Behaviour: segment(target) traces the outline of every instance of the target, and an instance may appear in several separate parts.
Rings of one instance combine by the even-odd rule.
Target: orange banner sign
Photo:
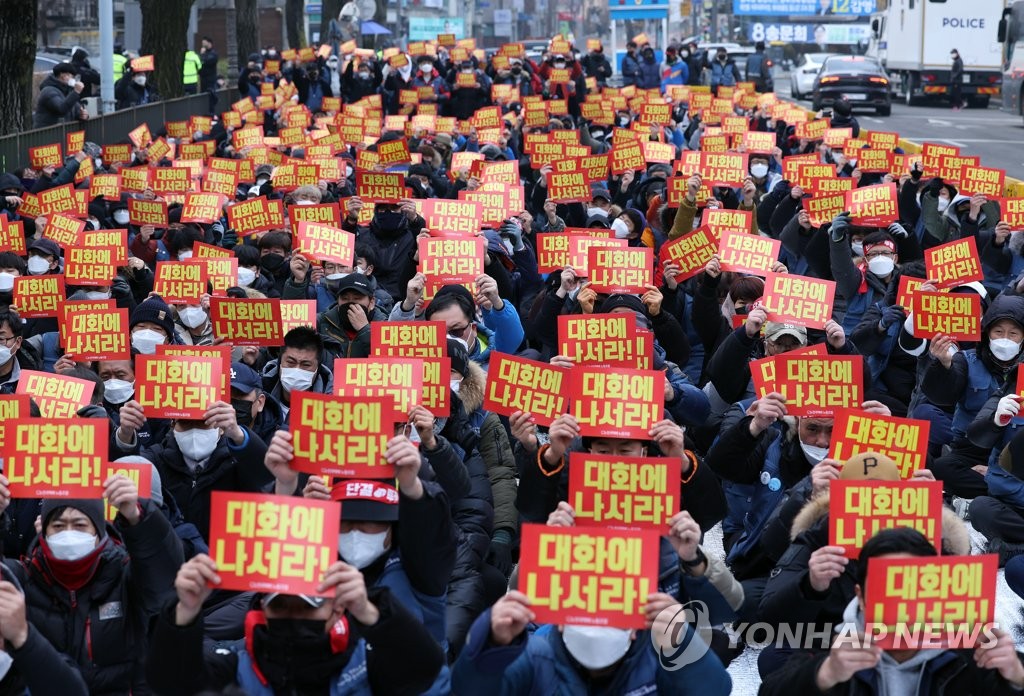
[[[829,457],[842,462],[860,453],[871,452],[882,454],[893,460],[899,468],[902,480],[910,479],[915,471],[925,469],[930,427],[930,421],[879,415],[857,410],[850,410],[836,413],[829,450]]]
[[[588,264],[590,285],[597,293],[616,294],[644,294],[647,290],[646,286],[653,284],[653,250],[649,247],[644,246],[621,249],[597,246],[588,249]]]
[[[322,501],[306,498],[213,491],[211,497],[209,548],[221,580],[219,588],[229,590],[299,594],[314,596],[326,570],[337,560],[340,522],[340,503],[332,501]]]
[[[581,435],[586,436],[649,440],[649,430],[662,418],[665,399],[665,373],[655,370],[608,369],[586,366],[575,366],[571,372],[571,393],[574,397],[571,403],[571,411],[579,424]]]
[[[27,394],[36,402],[42,418],[73,418],[79,410],[90,404],[95,385],[95,381],[29,370],[22,370],[16,389],[16,394]]]
[[[293,459],[289,466],[296,471],[347,478],[389,478],[394,476],[394,466],[387,463],[383,456],[388,442],[394,435],[394,423],[403,419],[395,417],[393,402],[387,398],[343,397],[298,391],[293,397],[289,414],[289,428],[292,435]]]
[[[530,598],[535,620],[541,624],[571,624],[643,629],[645,622],[644,609],[649,593],[657,592],[659,535],[655,530],[602,529],[593,527],[551,527],[539,524],[523,524],[518,588]]]
[[[832,281],[787,274],[770,272],[766,274],[762,303],[767,311],[770,320],[821,329],[832,317],[836,283]]]
[[[211,405],[220,399],[222,361],[213,357],[190,357],[166,355],[139,355],[136,361],[137,384],[135,398],[142,406],[148,418],[202,419]]]
[[[764,276],[768,273],[776,262],[781,249],[781,241],[747,233],[727,232],[721,238],[718,250],[722,270]]]
[[[280,301],[271,299],[229,298],[215,297],[211,299],[210,314],[214,335],[237,346],[282,346],[283,340]]]
[[[940,289],[956,287],[971,282],[985,280],[975,238],[969,236],[961,239],[930,248],[925,253],[925,265],[927,278],[935,281],[936,287]]]
[[[842,547],[846,557],[856,558],[865,542],[879,531],[899,527],[909,527],[923,533],[941,553],[941,519],[943,503],[941,481],[908,481],[894,482],[873,480],[834,480],[829,483],[829,545]]]
[[[4,440],[8,447],[4,455],[4,474],[9,482],[10,495],[14,498],[58,498],[77,499],[102,497],[105,468],[108,457],[109,421],[105,418],[91,418],[58,420],[47,418],[23,418],[3,422]]]
[[[846,209],[850,211],[852,224],[866,226],[885,227],[898,219],[898,211],[896,183],[887,183],[853,189],[846,193]]]
[[[980,640],[994,642],[995,638],[991,633],[995,616],[998,557],[995,553],[986,555],[883,558],[872,558],[868,562],[864,602],[864,621],[870,628],[871,644],[885,650],[949,647],[957,649],[973,648]]]
[[[682,462],[680,458],[630,457],[573,452],[570,455],[568,499],[574,510],[576,525],[659,530],[663,531],[679,507],[679,485]]]
[[[786,353],[765,360],[765,369],[751,369],[755,393],[759,398],[770,392],[778,392],[785,398],[787,414],[796,416],[819,417],[830,417],[840,410],[848,408],[860,408],[863,400],[863,356],[823,356]]]
[[[981,297],[972,292],[965,293],[917,292],[912,296],[911,308],[913,313],[914,336],[918,338],[932,338],[939,334],[947,335],[954,340],[977,341],[981,339]]]

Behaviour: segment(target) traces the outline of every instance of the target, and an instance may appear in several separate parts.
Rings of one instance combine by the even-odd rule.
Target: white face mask
[[[111,293],[108,289],[107,291],[86,291],[85,293],[86,299],[91,300],[103,300],[111,298]]]
[[[98,169],[102,168],[102,158],[94,158],[94,166],[97,170]]]
[[[873,274],[879,277],[885,277],[893,272],[895,265],[894,260],[889,257],[881,256],[869,260],[868,265],[869,271]]]
[[[421,65],[420,70],[421,74],[425,76],[430,75],[432,72],[432,67],[428,65]]]
[[[1021,344],[1007,338],[997,338],[990,341],[989,346],[992,353],[999,361],[1007,362],[1015,358],[1020,353]]]
[[[557,69],[564,69],[567,65],[563,62],[555,62],[553,66]]]
[[[104,380],[104,397],[106,401],[112,404],[119,405],[124,403],[134,395],[134,382],[117,379]]]
[[[207,313],[200,307],[187,306],[178,311],[178,315],[183,325],[191,329],[195,329],[203,325],[207,320]]]
[[[863,257],[863,242],[853,242],[850,246],[854,256]]]
[[[810,464],[816,465],[822,461],[828,454],[828,447],[818,447],[806,444],[801,441],[800,445],[805,457]]]
[[[615,239],[624,239],[628,237],[630,233],[625,221],[620,218],[616,218],[611,224],[611,228],[614,232]]]
[[[6,346],[0,346],[0,366],[4,366],[12,359],[13,355],[10,349]]]
[[[35,275],[44,274],[50,270],[50,262],[40,256],[33,255],[29,257],[27,264],[28,270],[30,274]]]
[[[147,79],[145,75],[138,75],[133,78],[133,80],[137,85],[141,86],[145,86]]]
[[[13,665],[13,659],[10,654],[5,651],[0,651],[0,680],[3,680]]]
[[[943,212],[947,209],[950,202],[948,198],[944,198],[940,197],[937,202],[937,208],[939,212]]]
[[[190,249],[185,251],[182,251],[178,253],[177,257],[179,261],[184,261],[193,257],[193,253]]]
[[[120,209],[113,212],[113,219],[115,223],[121,225],[125,225],[129,223],[129,212],[125,209]]]
[[[370,565],[382,556],[387,550],[386,543],[387,531],[372,534],[356,530],[339,534],[339,554],[345,562],[361,570]]]
[[[193,428],[186,431],[172,431],[179,449],[186,458],[195,461],[201,461],[207,459],[215,450],[220,438],[219,430],[215,428],[207,429]]]
[[[52,535],[46,538],[47,544],[54,558],[65,561],[76,561],[82,559],[94,550],[98,539],[96,535],[74,530],[65,530]]]
[[[353,175],[354,171],[352,167],[348,166],[346,166],[345,171],[345,177],[350,179]]]
[[[751,175],[756,178],[762,178],[766,176],[768,172],[768,165],[766,164],[759,163],[751,165],[750,170]]]
[[[456,341],[462,345],[464,349],[468,352],[469,348],[468,343],[463,339],[459,337],[448,334],[448,338]]]
[[[287,392],[308,390],[312,384],[316,374],[315,372],[304,370],[300,368],[281,368],[280,373],[280,381],[283,388]]]
[[[65,81],[66,85],[73,88],[75,85],[77,81],[76,80],[73,76],[69,76]]]
[[[256,278],[256,273],[252,269],[245,267],[238,267],[238,283],[240,287],[250,287]]]
[[[450,379],[450,388],[455,394],[459,394],[461,386],[462,380],[460,379]]]
[[[156,345],[166,343],[166,338],[163,334],[151,329],[143,329],[132,333],[131,338],[132,346],[136,348],[141,354],[148,355],[155,354]]]
[[[631,642],[631,631],[627,629],[601,627],[566,625],[562,632],[562,641],[570,655],[585,668],[592,670],[599,670],[607,668],[619,661],[628,652]]]
[[[10,273],[2,272],[4,273],[0,273],[0,291],[12,291],[13,289],[15,275]]]
[[[301,206],[314,205],[314,201],[308,200],[297,200],[295,204]]]

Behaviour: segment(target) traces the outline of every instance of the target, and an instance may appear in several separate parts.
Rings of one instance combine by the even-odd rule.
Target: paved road
[[[926,141],[940,142],[961,147],[964,154],[981,156],[982,165],[1004,169],[1011,176],[1024,180],[1024,120],[998,110],[995,104],[986,109],[970,109],[954,112],[948,107],[937,105],[909,107],[902,103],[894,103],[891,117],[880,117],[871,112],[854,113],[863,126],[868,129],[900,132],[902,137],[919,143]],[[784,75],[776,79],[777,92],[782,96],[789,97],[789,76]],[[810,107],[810,100],[799,100],[802,105]]]

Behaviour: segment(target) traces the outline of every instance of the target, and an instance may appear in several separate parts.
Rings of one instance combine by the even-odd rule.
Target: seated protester
[[[945,243],[970,236],[976,237],[979,250],[985,247],[1000,219],[999,207],[996,200],[989,201],[984,195],[965,196],[959,193],[951,186],[938,177],[934,177],[928,183],[920,198],[921,214],[924,230],[921,245],[925,249]],[[945,203],[940,202],[945,197]]]
[[[30,693],[40,696],[86,696],[89,692],[85,682],[74,661],[66,655],[61,653],[26,619],[26,600],[22,586],[11,570],[0,564],[0,639],[0,696],[19,696]]]
[[[287,421],[292,391],[305,391],[322,394],[331,394],[333,390],[333,375],[329,366],[323,363],[325,356],[324,344],[320,335],[313,328],[302,326],[290,330],[284,337],[284,345],[280,351],[278,359],[269,361],[264,367],[262,373],[263,389],[271,396],[281,403],[283,410],[283,419]]]
[[[172,305],[176,315],[176,333],[182,344],[186,345],[205,346],[213,346],[215,339],[212,322],[209,315],[210,307],[210,294],[204,294],[198,304],[178,304]]]
[[[756,301],[762,297],[764,289],[764,280],[756,276],[737,276],[730,274],[723,278],[719,256],[716,252],[707,263],[703,272],[697,276],[691,307],[692,322],[704,347],[705,363],[702,370],[718,348],[734,330],[732,321],[734,317],[747,315]],[[722,281],[730,281],[725,283],[728,289],[724,300],[719,298],[723,289]],[[669,265],[666,265],[666,284],[670,275]],[[672,264],[671,271],[676,272],[679,268]]]
[[[836,282],[836,299],[845,302],[845,311],[841,321],[843,328],[848,334],[853,332],[869,306],[888,297],[895,298],[901,273],[897,265],[901,257],[907,262],[921,257],[916,238],[909,236],[904,228],[897,222],[890,225],[887,232],[879,230],[864,236],[862,244],[864,261],[858,265],[854,263],[851,246],[846,237],[853,238],[849,215],[843,212],[832,221],[830,252],[831,266]],[[839,315],[838,306],[835,313]]]
[[[787,417],[784,396],[775,392],[755,401],[743,401],[733,406],[722,422],[721,435],[709,450],[705,459],[707,466],[721,479],[728,505],[728,513],[723,523],[723,539],[728,562],[737,578],[743,583],[746,603],[740,614],[741,620],[753,622],[767,577],[778,559],[775,550],[764,545],[761,540],[776,509],[794,487],[801,483],[827,455],[833,428],[833,418]],[[865,402],[861,408],[872,413],[890,415],[886,407],[876,402]]]
[[[1014,232],[1007,221],[1000,220],[996,225],[990,238],[980,250],[982,269],[986,285],[994,295],[1008,284],[1016,291],[1019,276],[1024,269],[1024,235],[1019,232]]]
[[[429,321],[445,321],[449,337],[457,339],[467,346],[470,359],[486,368],[491,350],[507,353],[517,353],[525,334],[516,308],[499,296],[497,284],[491,276],[485,274],[476,279],[477,289],[476,298],[462,285],[446,285],[439,289],[421,316],[421,310],[426,277],[418,272],[409,282],[405,299],[395,305],[390,317],[391,321],[407,321],[422,317]]]
[[[176,344],[180,343],[175,331],[171,308],[157,295],[151,295],[147,300],[137,306],[130,314],[129,325],[131,344],[132,349],[143,355],[155,355],[157,345],[166,344]]]
[[[288,258],[291,251],[291,236],[285,231],[270,231],[260,237],[257,244],[260,254],[259,260],[261,271],[266,277],[275,295],[267,296],[280,297],[285,283],[291,274],[288,262]]]
[[[146,666],[146,679],[156,692],[168,694],[192,694],[236,685],[252,696],[288,693],[369,693],[392,694],[417,693],[427,690],[444,663],[443,652],[420,623],[387,587],[367,588],[363,575],[354,566],[338,561],[328,569],[319,588],[334,598],[272,593],[261,598],[260,606],[246,617],[246,640],[235,642],[230,649],[204,650],[203,604],[220,581],[214,561],[203,553],[182,566],[175,581],[177,601],[161,611],[153,629],[151,648]]]
[[[239,287],[256,291],[269,298],[280,298],[283,294],[274,287],[273,274],[266,273],[262,267],[260,250],[254,246],[244,245],[236,245],[233,250],[235,255],[238,259],[238,283]]]
[[[984,477],[987,490],[972,500],[969,509],[972,526],[988,538],[988,552],[1000,554],[1000,566],[1024,552],[1024,484],[1021,477],[1024,470],[1024,437],[1019,416],[1020,398],[1014,391],[1015,383],[1010,383],[993,395],[969,427],[968,436],[971,442],[983,447],[993,443],[992,455],[987,464]],[[1009,565],[1006,575],[1009,581]]]
[[[263,390],[261,375],[247,364],[240,362],[233,362],[231,366],[231,401],[236,414],[236,421],[239,425],[250,429],[265,442],[269,442],[275,432],[280,429],[287,429],[288,423],[282,406],[279,401]]]
[[[324,345],[325,351],[333,367],[333,358],[364,358],[370,355],[371,334],[370,321],[382,322],[387,320],[387,316],[376,308],[376,298],[370,279],[362,274],[351,272],[336,282],[336,302],[330,309],[318,315],[317,328]]]
[[[0,252],[0,306],[9,306],[13,300],[13,288],[16,277],[27,275],[27,265],[25,259],[15,253],[10,251]]]
[[[507,581],[513,567],[513,542],[518,530],[518,514],[516,510],[517,469],[506,429],[497,415],[483,409],[487,375],[476,363],[469,359],[465,347],[453,338],[447,338],[447,354],[451,361],[450,385],[452,392],[461,404],[468,418],[469,425],[479,433],[477,447],[486,467],[492,493],[494,516],[490,545],[487,554],[487,562],[499,571]]]
[[[936,549],[924,535],[912,528],[899,527],[880,531],[865,543],[859,555],[854,598],[843,613],[844,628],[829,650],[802,651],[790,659],[783,668],[773,673],[762,683],[760,693],[769,696],[823,693],[976,694],[1014,694],[1024,689],[1024,668],[1015,650],[1013,638],[999,629],[993,629],[996,641],[980,640],[975,650],[932,648],[884,651],[866,640],[864,601],[869,560],[875,558],[908,558],[937,556]]]
[[[149,621],[169,598],[175,572],[183,561],[181,545],[168,521],[151,500],[139,499],[135,483],[122,476],[111,476],[104,484],[104,497],[119,512],[111,526],[104,519],[105,500],[44,499],[41,505],[41,532],[23,559],[3,561],[24,590],[28,622],[57,650],[69,657],[77,666],[91,694],[122,694],[146,690],[141,674]]]
[[[103,384],[103,405],[111,422],[111,438],[120,424],[120,409],[134,397],[136,376],[134,368],[134,360],[106,360],[94,362],[95,370]],[[145,448],[163,439],[171,425],[169,419],[147,418],[141,428],[136,431],[136,435],[139,439],[140,447]],[[110,451],[117,452],[116,445],[112,445]]]
[[[931,340],[919,389],[928,403],[914,411],[914,417],[930,419],[932,430],[945,429],[951,434],[951,452],[933,460],[929,466],[937,478],[942,481],[946,492],[964,498],[971,498],[988,493],[984,472],[992,449],[998,444],[995,440],[968,438],[968,428],[992,396],[1008,385],[1012,388],[1016,383],[1017,367],[1024,338],[1024,297],[999,296],[993,302],[981,320],[982,337],[976,348],[958,350],[950,338],[940,334]],[[953,407],[952,419],[948,419],[937,409]]]
[[[655,693],[710,696],[731,693],[732,680],[717,656],[711,650],[677,670],[665,669],[660,658],[677,649],[675,639],[684,644],[702,640],[687,623],[674,624],[667,609],[678,601],[670,595],[661,592],[648,596],[646,607],[647,625],[644,631],[606,627],[574,625],[544,625],[531,634],[527,629],[534,618],[529,597],[513,589],[477,619],[470,632],[468,643],[453,668],[454,691],[458,693],[518,694],[522,693],[609,694]]]
[[[897,482],[901,480],[899,468],[894,461],[883,455],[869,452],[856,455],[843,464],[830,459],[822,460],[811,472],[811,498],[802,500],[802,506],[792,523],[791,533],[792,543],[779,560],[769,577],[759,607],[759,619],[773,625],[794,624],[840,626],[844,610],[854,598],[858,565],[857,560],[846,558],[841,547],[829,546],[829,485],[832,480],[881,481]],[[941,521],[943,553],[949,555],[971,555],[970,535],[964,523],[950,507],[943,507]],[[767,647],[757,658],[762,679],[783,665],[798,646]],[[912,481],[935,480],[928,468],[913,472]]]
[[[50,239],[40,236],[29,244],[28,251],[27,269],[29,275],[58,274],[62,272],[61,263],[61,251],[57,243]]]
[[[41,359],[37,351],[24,338],[24,322],[13,308],[9,306],[0,308],[0,394],[15,394],[22,370],[42,370]]]
[[[425,220],[417,214],[415,206],[409,199],[398,204],[376,203],[369,227],[358,229],[357,243],[364,243],[376,257],[375,276],[381,289],[390,294],[396,304],[403,296],[407,283],[416,273],[417,236],[425,226]],[[362,204],[357,197],[349,200],[349,219],[344,224],[349,226],[345,229],[355,229],[350,226],[355,221],[351,216],[356,215]]]
[[[385,458],[396,467],[397,491],[393,481],[365,481],[339,480],[330,491],[319,477],[309,477],[302,494],[310,498],[340,500],[342,504],[339,555],[342,561],[360,570],[370,588],[386,587],[394,594],[396,602],[412,613],[427,629],[437,644],[446,647],[445,631],[446,589],[456,559],[456,533],[447,494],[439,483],[421,479],[430,476],[429,468],[423,466],[423,455],[406,436],[398,435],[387,443]],[[290,432],[280,431],[272,439],[265,463],[275,479],[273,491],[279,495],[294,495],[298,490],[299,474],[288,467],[293,455]],[[444,666],[428,693],[449,694],[450,671]]]
[[[142,449],[137,433],[147,419],[138,401],[130,400],[120,410],[120,426],[116,429],[110,456],[140,454],[154,464],[166,490],[179,504],[186,522],[194,524],[203,538],[208,538],[210,519],[210,491],[260,492],[271,480],[263,465],[266,449],[264,442],[249,429],[238,425],[233,405],[219,401],[210,406],[202,420],[177,419],[162,440]]]
[[[293,255],[289,265],[293,275],[285,284],[282,294],[282,299],[317,299],[316,314],[325,313],[336,304],[339,283],[347,274],[356,273],[366,276],[374,292],[377,307],[386,317],[390,312],[394,302],[389,293],[385,292],[378,286],[373,274],[376,267],[376,257],[371,248],[361,242],[356,244],[353,267],[326,261],[322,262],[318,265],[310,265],[302,254]],[[308,274],[297,267],[309,265]]]
[[[828,235],[822,232],[823,228],[812,225],[809,215],[801,202],[794,202],[793,196],[798,196],[801,201],[805,191],[799,187],[790,187],[783,181],[775,191],[786,194],[770,216],[768,224],[773,237],[777,236],[782,244],[782,252],[780,256],[792,272],[815,278],[832,279],[830,263],[830,241]],[[863,238],[874,229],[855,227],[850,231],[852,257],[855,265],[863,263]],[[761,211],[777,196],[773,194],[764,198],[759,209],[759,220],[762,215]],[[791,202],[793,207],[801,206],[788,215],[785,210]]]

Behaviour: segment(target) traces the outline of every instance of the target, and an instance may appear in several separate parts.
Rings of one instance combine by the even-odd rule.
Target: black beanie
[[[451,369],[457,372],[464,377],[467,375],[469,357],[465,345],[460,341],[453,338],[447,338],[447,352],[451,362]]]
[[[88,517],[97,531],[97,536],[101,539],[106,536],[106,526],[103,503],[103,499],[75,499],[47,498],[42,501],[40,513],[44,532],[51,517],[56,513],[70,507],[80,511]]]
[[[158,295],[153,295],[137,306],[130,315],[130,329],[142,322],[153,322],[165,330],[169,343],[174,334],[174,326],[170,307]]]

